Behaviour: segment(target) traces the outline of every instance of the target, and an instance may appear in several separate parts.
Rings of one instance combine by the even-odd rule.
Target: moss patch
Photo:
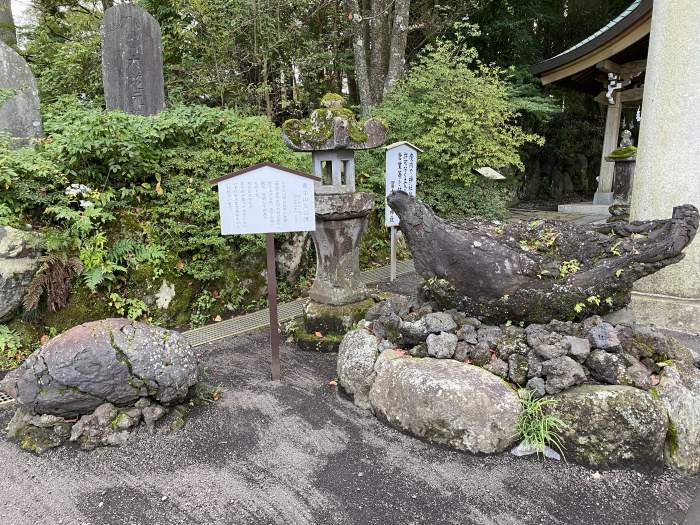
[[[345,335],[335,334],[329,334],[318,337],[313,333],[309,333],[303,330],[297,330],[294,335],[295,341],[300,350],[311,351],[326,353],[337,353],[340,345]]]

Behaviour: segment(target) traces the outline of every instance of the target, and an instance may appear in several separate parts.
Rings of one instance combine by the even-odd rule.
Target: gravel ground
[[[172,434],[137,433],[125,447],[100,449],[89,453],[67,447],[36,456],[20,451],[17,445],[0,437],[0,462],[4,472],[0,492],[0,524],[120,524],[168,525],[191,524],[391,524],[446,523],[514,525],[533,524],[584,524],[588,525],[681,524],[694,498],[698,478],[684,478],[670,471],[654,476],[623,470],[606,471],[597,476],[590,470],[571,464],[514,457],[508,454],[479,457],[437,447],[393,430],[339,396],[333,383],[336,356],[301,352],[290,346],[282,347],[283,379],[277,384],[270,383],[268,337],[262,333],[225,340],[202,348],[202,360],[212,382],[220,384],[225,392],[220,402],[195,409],[184,429]],[[5,426],[12,412],[0,410],[0,425]]]

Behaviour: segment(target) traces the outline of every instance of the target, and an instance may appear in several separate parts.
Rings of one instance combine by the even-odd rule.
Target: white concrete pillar
[[[700,39],[697,34],[700,27],[700,0],[655,0],[654,4],[643,103],[638,156],[631,205],[631,220],[670,218],[673,206],[690,203],[700,208]],[[637,320],[683,331],[700,332],[700,239],[696,238],[685,251],[685,259],[637,282],[632,301],[632,308]]]
[[[622,112],[622,105],[619,90],[614,95],[615,104],[608,104],[607,110],[600,170],[597,190],[594,196],[594,204],[612,204],[613,200],[612,188],[614,172],[614,163],[608,162],[604,158],[618,147],[619,131]]]

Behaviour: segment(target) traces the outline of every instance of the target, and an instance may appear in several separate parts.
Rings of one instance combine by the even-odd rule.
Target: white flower
[[[81,200],[80,202],[80,206],[83,208],[87,208],[95,206],[94,205],[94,203],[90,201],[86,200]]]

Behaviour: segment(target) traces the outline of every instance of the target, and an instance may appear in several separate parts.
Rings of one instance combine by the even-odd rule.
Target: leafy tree
[[[523,131],[517,124],[516,105],[503,71],[480,63],[475,49],[440,40],[434,46],[429,46],[417,59],[410,72],[375,110],[375,114],[388,122],[392,138],[410,141],[425,150],[419,157],[419,192],[441,213],[451,215],[475,214],[493,217],[503,217],[508,199],[508,188],[499,186],[474,174],[474,168],[488,166],[508,172],[524,169],[518,151],[526,143],[543,143],[539,136]],[[384,188],[376,188],[379,194]]]

